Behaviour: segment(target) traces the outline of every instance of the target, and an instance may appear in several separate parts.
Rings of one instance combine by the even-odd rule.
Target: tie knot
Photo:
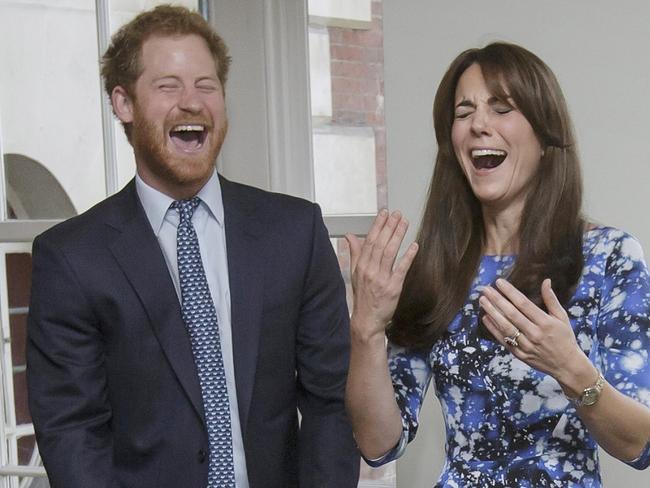
[[[195,197],[188,199],[175,201],[171,204],[171,208],[173,208],[177,210],[179,214],[181,223],[186,222],[190,222],[193,214],[195,210],[201,201],[199,197]]]

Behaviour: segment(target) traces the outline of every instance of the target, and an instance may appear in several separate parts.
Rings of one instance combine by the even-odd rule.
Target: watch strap
[[[597,402],[599,398],[605,383],[605,379],[600,370],[598,370],[598,376],[595,384],[589,387],[585,388],[579,397],[575,398],[565,395],[568,400],[575,406],[588,406],[593,405]]]

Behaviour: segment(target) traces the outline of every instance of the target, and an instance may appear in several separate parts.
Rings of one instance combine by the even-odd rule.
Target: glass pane
[[[18,459],[20,465],[34,465],[38,460],[37,458],[38,454],[35,450],[36,442],[34,434],[29,436],[21,437],[17,439],[18,451]]]
[[[50,484],[46,478],[19,478],[19,488],[50,488]]]
[[[310,18],[309,39],[315,197],[326,215],[375,214],[378,208],[387,206],[383,73],[383,29],[381,0],[309,0],[308,5]]]
[[[0,0],[0,31],[4,34],[0,46],[0,96],[1,144],[4,158],[8,217],[16,219],[65,218],[84,210],[105,197],[104,171],[100,108],[100,89],[97,63],[96,20],[93,0],[80,0],[24,2]]]
[[[2,445],[6,462],[5,466],[24,466],[41,467],[27,402],[25,355],[27,317],[31,284],[31,265],[30,244],[24,244],[0,244],[0,269],[5,275],[0,277],[4,282],[0,288],[0,307],[3,312],[1,316],[3,353],[2,370],[3,398],[4,426],[5,438]],[[42,487],[49,486],[46,479],[19,478],[15,476],[9,476],[7,486],[16,487]]]
[[[27,252],[7,252],[4,256],[6,274],[7,298],[9,325],[7,338],[7,328],[3,327],[4,342],[10,346],[10,361],[6,357],[3,366],[3,381],[5,385],[14,385],[5,392],[5,400],[10,403],[4,405],[5,417],[4,421],[8,432],[15,432],[17,427],[28,427],[31,422],[27,401],[25,353],[27,316],[31,283],[31,255]],[[10,435],[7,439],[8,444],[14,443],[17,450],[17,459],[12,460],[9,464],[34,465],[38,462],[34,436],[30,433]]]
[[[31,255],[27,253],[7,253],[5,259],[7,274],[7,280],[10,342],[15,420],[16,425],[31,423],[31,418],[28,411],[25,366],[25,352],[27,315],[31,282]],[[7,422],[13,423],[10,417]]]

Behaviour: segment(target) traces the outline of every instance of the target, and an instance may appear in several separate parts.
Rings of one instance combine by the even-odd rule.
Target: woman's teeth
[[[495,149],[475,149],[471,151],[471,153],[472,158],[475,158],[485,156],[502,156],[504,157],[508,154],[504,151]]]
[[[507,155],[506,151],[495,149],[475,149],[471,151],[471,159],[473,164],[476,169],[491,169],[500,165],[505,159]]]

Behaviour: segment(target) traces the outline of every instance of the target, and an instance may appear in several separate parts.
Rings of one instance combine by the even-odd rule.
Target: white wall
[[[391,208],[401,208],[414,224],[409,235],[414,235],[431,173],[435,150],[431,113],[434,94],[441,77],[453,58],[464,49],[485,45],[494,40],[505,40],[520,44],[539,55],[558,76],[572,113],[583,163],[587,213],[595,221],[622,228],[637,236],[650,257],[650,131],[650,67],[648,45],[650,38],[650,4],[645,0],[614,2],[607,0],[548,0],[544,2],[533,0],[453,1],[412,0],[384,2],[385,90],[389,201]],[[444,437],[440,412],[431,389],[418,438],[398,465],[398,486],[405,488],[431,487],[434,483],[442,465]],[[649,486],[649,471],[637,472],[614,460],[602,459],[606,486]]]
[[[105,197],[104,143],[102,137],[101,98],[103,91],[100,85],[95,2],[91,0],[42,0],[34,1],[0,0],[0,30],[2,37],[0,44],[0,135],[3,153],[17,153],[37,161],[51,171],[66,192],[78,212],[84,211]],[[162,0],[114,0],[110,3],[111,33],[142,10],[160,4]],[[116,122],[119,188],[132,178],[135,170],[133,154],[120,125]],[[196,8],[198,0],[176,0],[174,3]]]
[[[92,2],[77,0],[58,3],[48,0],[35,3],[0,0],[0,30],[2,37],[0,44],[0,107],[2,152],[21,154],[39,162],[51,171],[71,199],[77,211],[82,211],[105,197],[103,154],[101,129],[99,72],[97,66],[96,21]]]

